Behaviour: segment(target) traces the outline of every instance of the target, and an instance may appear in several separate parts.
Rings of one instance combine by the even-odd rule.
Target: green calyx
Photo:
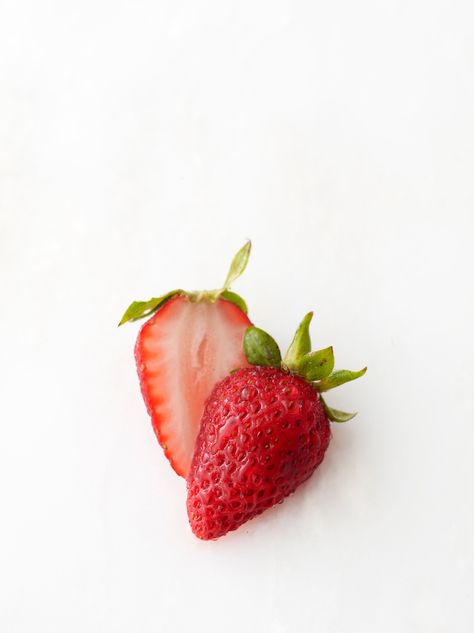
[[[280,367],[282,362],[280,350],[275,340],[266,332],[256,327],[252,326],[246,330],[244,337],[244,352],[249,363],[256,365],[272,367]]]
[[[123,315],[118,325],[120,326],[129,321],[135,321],[150,316],[164,305],[169,300],[178,295],[186,296],[192,302],[206,302],[213,303],[220,299],[226,300],[234,304],[243,312],[247,315],[247,306],[243,298],[230,290],[231,284],[242,275],[247,265],[251,249],[251,243],[249,239],[233,258],[227,277],[222,288],[209,291],[194,291],[190,292],[179,289],[171,291],[159,297],[153,298],[147,301],[135,301],[131,303]]]
[[[283,360],[278,346],[274,339],[267,333],[260,329],[252,326],[247,329],[244,336],[243,349],[249,363],[255,365],[261,365],[275,367],[296,375],[308,381],[319,394],[356,379],[364,375],[367,368],[358,371],[340,370],[334,371],[334,356],[332,347],[327,348],[312,352],[309,327],[314,313],[309,312],[299,325],[292,342]],[[334,422],[345,422],[353,418],[357,413],[347,413],[329,407],[321,395],[319,396],[329,419]]]

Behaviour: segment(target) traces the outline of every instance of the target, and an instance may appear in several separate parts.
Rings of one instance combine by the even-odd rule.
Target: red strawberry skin
[[[187,481],[187,508],[190,525],[195,535],[204,540],[215,539],[238,527],[270,507],[280,502],[310,476],[322,461],[331,437],[330,424],[318,395],[306,381],[279,369],[267,367],[252,367],[238,370],[217,384],[206,403]]]

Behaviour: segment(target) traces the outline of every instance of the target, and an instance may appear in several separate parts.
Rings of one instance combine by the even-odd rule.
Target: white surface
[[[474,46],[472,37],[473,5],[468,1],[335,2],[245,1],[3,1],[0,5],[0,265],[2,353],[0,375],[1,419],[0,464],[0,630],[4,633],[181,633],[288,633],[471,632],[474,626],[473,361]],[[331,404],[360,412],[354,423],[338,428],[321,471],[287,502],[218,542],[202,543],[191,535],[185,515],[185,484],[170,471],[156,443],[138,389],[131,350],[139,326],[115,327],[127,303],[176,287],[207,288],[222,282],[231,256],[248,236],[255,246],[247,273],[234,288],[247,298],[254,321],[272,332],[284,347],[305,310],[315,308],[314,338],[320,346],[334,343],[339,367],[370,366],[366,378],[331,395]]]

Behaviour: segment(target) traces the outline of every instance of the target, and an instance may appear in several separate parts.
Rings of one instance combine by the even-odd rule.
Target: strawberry
[[[363,375],[367,368],[357,372],[333,371],[334,359],[332,347],[310,353],[309,325],[312,317],[310,312],[303,320],[283,361],[277,344],[268,334],[255,327],[248,327],[244,337],[244,350],[251,367],[242,367],[216,385],[206,404],[187,482],[187,508],[190,525],[195,535],[204,540],[217,538],[236,528],[275,504],[281,502],[312,474],[323,459],[331,438],[330,421],[345,422],[356,415],[331,409],[324,401],[320,393]]]
[[[233,259],[229,273],[222,289],[212,291],[188,292],[176,290],[145,302],[133,302],[126,311],[118,325],[152,315],[139,331],[135,347],[135,355],[141,391],[157,437],[171,465],[178,474],[186,477],[190,464],[205,402],[215,384],[227,375],[234,367],[248,365],[242,349],[243,335],[251,323],[248,318],[246,304],[242,298],[229,290],[231,284],[245,269],[252,244],[248,241]]]

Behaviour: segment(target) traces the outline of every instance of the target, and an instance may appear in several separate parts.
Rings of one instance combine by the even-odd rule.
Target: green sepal
[[[314,313],[309,311],[301,322],[297,329],[292,342],[290,345],[283,361],[287,368],[292,371],[298,368],[301,358],[311,351],[311,343],[309,331],[309,327]]]
[[[192,302],[208,302],[213,303],[221,298],[231,302],[235,305],[243,312],[247,314],[247,305],[241,296],[229,290],[230,285],[243,273],[247,265],[251,249],[251,243],[249,239],[237,253],[233,259],[223,288],[209,291],[187,292],[181,289],[174,290],[160,297],[155,297],[147,301],[135,301],[131,303],[123,315],[118,325],[120,326],[129,321],[135,321],[150,316],[170,299],[175,296],[181,294],[186,296]]]
[[[252,326],[245,331],[243,342],[243,349],[247,359],[250,364],[255,365],[274,367],[281,367],[281,354],[278,346],[274,339],[266,332],[256,327]]]
[[[136,301],[132,302],[123,315],[118,325],[118,327],[129,321],[135,321],[151,315],[166,303],[170,299],[175,296],[181,294],[186,294],[185,291],[179,289],[171,291],[160,297],[151,299],[147,301]]]
[[[336,371],[331,374],[326,378],[319,381],[314,386],[318,392],[324,392],[356,379],[362,376],[366,373],[367,368],[366,367],[358,371],[340,370]]]
[[[357,414],[357,412],[353,413],[344,412],[333,408],[329,407],[321,395],[320,399],[325,411],[327,416],[330,421],[338,423],[344,423],[354,418]]]
[[[232,260],[230,268],[226,279],[223,285],[223,290],[228,290],[232,284],[237,278],[241,276],[245,269],[247,265],[251,249],[251,242],[249,239],[244,245],[237,253]]]
[[[325,379],[330,375],[334,368],[334,355],[332,346],[324,349],[307,354],[301,358],[295,369],[298,374],[307,380],[313,381]]]
[[[228,290],[224,290],[219,296],[219,298],[226,300],[232,303],[238,307],[244,314],[248,313],[247,305],[243,298],[238,294]]]

